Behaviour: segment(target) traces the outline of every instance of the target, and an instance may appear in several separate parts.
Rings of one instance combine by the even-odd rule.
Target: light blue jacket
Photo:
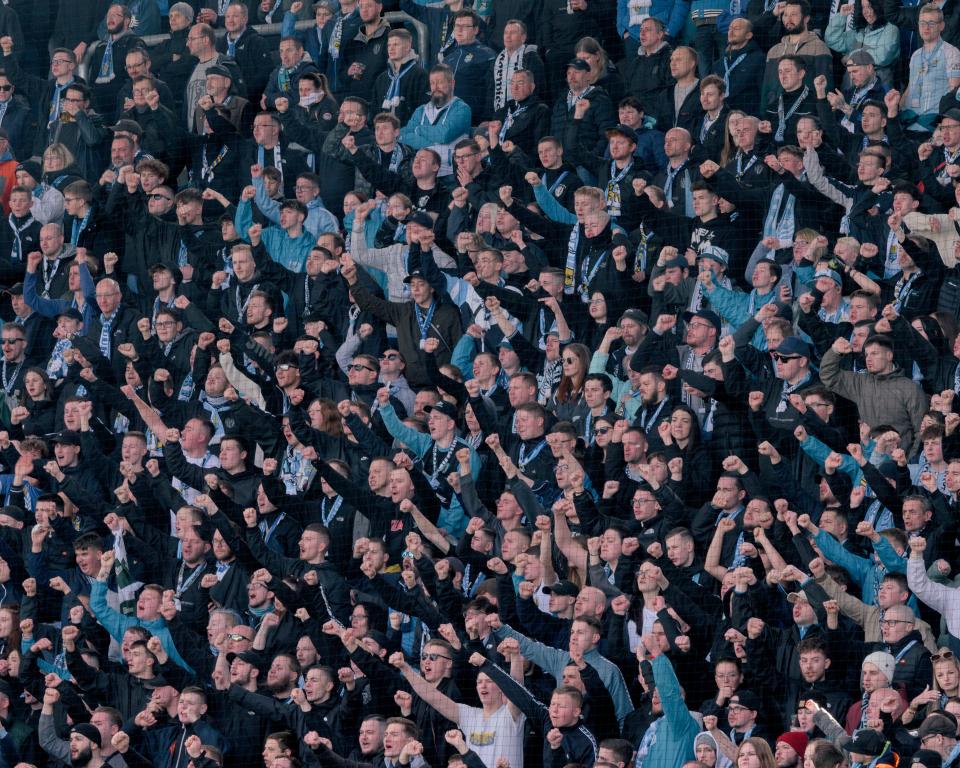
[[[826,558],[846,570],[860,588],[863,602],[870,605],[876,605],[877,592],[884,576],[889,572],[898,573],[906,573],[907,559],[897,554],[886,538],[881,536],[880,540],[874,544],[874,549],[879,560],[859,556],[852,553],[841,545],[833,536],[821,529],[813,539]]]
[[[436,125],[431,125],[429,121],[425,116],[425,105],[418,107],[400,133],[400,141],[417,150],[437,144],[447,144],[468,133],[471,125],[472,115],[470,107],[458,97],[454,97],[445,117],[440,120]]]
[[[315,237],[306,230],[296,239],[290,238],[286,231],[277,226],[271,226],[264,229],[260,235],[264,246],[272,260],[291,271],[300,273],[304,272],[307,258],[316,241]],[[235,226],[240,237],[246,242],[250,242],[247,230],[253,224],[252,213],[252,206],[249,200],[241,200],[237,207],[235,218]]]
[[[700,729],[696,721],[691,715],[682,696],[679,683],[671,663],[662,653],[651,661],[655,685],[659,694],[664,715],[657,728],[655,742],[651,745],[643,765],[659,768],[680,768],[686,762],[694,759],[694,740]]]
[[[667,27],[667,35],[676,40],[683,31],[686,25],[691,6],[690,0],[653,0],[649,10],[649,15],[661,21]],[[629,25],[629,19],[628,0],[618,0],[617,7],[617,29],[620,36],[627,32],[635,40],[639,41],[640,32],[639,25]]]
[[[426,433],[419,432],[403,424],[397,416],[391,404],[379,406],[378,411],[389,433],[415,453],[421,460],[434,446],[434,440]],[[453,495],[449,508],[442,508],[436,525],[445,529],[458,539],[466,529],[467,519],[458,497]],[[471,447],[471,464],[474,480],[478,480],[481,463],[474,449]]]
[[[323,204],[322,199],[318,196],[307,205],[308,213],[303,228],[315,238],[324,233],[339,233],[339,225],[336,218]],[[254,202],[266,218],[276,224],[280,223],[280,203],[267,195],[262,177],[253,179],[253,185],[256,191]]]
[[[95,580],[91,584],[90,608],[98,622],[103,626],[114,640],[121,644],[124,633],[131,627],[142,626],[159,639],[164,649],[174,663],[191,673],[195,672],[181,656],[178,651],[168,628],[165,619],[161,618],[149,621],[144,621],[132,616],[125,616],[109,606],[106,600],[107,586],[105,581]]]
[[[25,273],[23,289],[23,297],[26,304],[42,316],[55,319],[58,315],[73,306],[73,299],[50,299],[42,297],[37,290],[38,277],[36,271]],[[85,298],[83,313],[84,328],[79,335],[86,335],[93,319],[99,316],[100,312],[96,302],[96,286],[85,263],[78,266],[81,288]]]
[[[551,675],[557,680],[558,684],[562,683],[564,669],[571,661],[571,655],[565,650],[555,648],[531,639],[515,630],[508,625],[504,625],[493,633],[498,639],[511,638],[518,640],[522,655]],[[618,721],[622,727],[625,717],[635,710],[620,668],[601,655],[595,647],[583,655],[583,659],[595,669],[610,694],[614,704]],[[673,681],[677,688],[677,697],[679,700],[679,686],[674,675]],[[690,747],[692,755],[693,734],[690,738]],[[655,762],[650,765],[660,765]]]
[[[735,329],[751,317],[763,306],[776,299],[777,291],[773,290],[766,294],[760,295],[755,288],[749,293],[731,290],[712,282],[704,291],[710,299],[710,306],[720,315],[723,320]],[[766,338],[761,327],[757,329],[751,342],[753,346],[762,351],[767,351]]]
[[[895,25],[888,23],[879,29],[873,30],[847,30],[847,17],[836,13],[830,20],[825,31],[825,42],[833,50],[844,55],[861,48],[866,49],[872,56],[878,67],[887,67],[897,60],[900,50],[900,31]]]

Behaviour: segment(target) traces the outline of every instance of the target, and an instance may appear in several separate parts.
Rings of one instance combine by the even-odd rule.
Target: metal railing
[[[412,27],[416,36],[416,49],[419,53],[421,64],[428,69],[430,65],[427,59],[427,46],[428,32],[427,28],[423,23],[403,12],[393,11],[383,14],[386,21],[392,25],[404,24]],[[95,51],[104,43],[98,39],[88,47],[78,66],[78,74],[89,82],[88,75]],[[281,23],[251,25],[259,34],[265,37],[279,37],[281,32]],[[170,39],[170,35],[166,33],[141,37],[148,49]],[[301,20],[296,23],[296,31],[302,31],[315,28],[315,22],[311,20]],[[214,30],[218,39],[222,38],[227,32],[221,27]]]

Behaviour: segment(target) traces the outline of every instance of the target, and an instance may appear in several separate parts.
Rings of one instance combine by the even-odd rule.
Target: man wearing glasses
[[[52,52],[51,65],[50,69],[52,77],[47,81],[41,98],[38,103],[37,122],[39,126],[46,126],[48,131],[41,131],[44,147],[48,144],[47,138],[50,126],[59,118],[62,109],[67,87],[75,82],[75,72],[77,64],[77,58],[73,51],[65,48],[57,48]]]
[[[320,195],[321,178],[312,172],[304,171],[297,176],[295,184],[295,199],[307,208],[307,214],[302,226],[314,239],[325,233],[338,233],[339,224],[336,218],[324,205]],[[251,171],[253,184],[255,191],[254,202],[258,210],[268,219],[277,225],[281,222],[281,203],[268,196],[261,174],[254,175]]]
[[[882,640],[875,647],[892,655],[896,661],[892,685],[897,688],[905,687],[908,698],[912,699],[928,686],[933,674],[930,651],[924,646],[922,637],[916,626],[916,617],[912,609],[905,605],[896,605],[887,610],[880,621]],[[923,550],[911,548],[911,560],[918,559],[922,562]]]
[[[47,131],[37,131],[37,142],[34,147],[34,154],[42,155],[47,146],[55,141],[65,146],[74,155],[77,169],[70,169],[93,183],[98,179],[102,168],[101,146],[109,134],[100,115],[90,109],[90,88],[82,83],[72,83],[66,87],[57,117],[47,124]]]
[[[928,716],[921,724],[918,733],[920,744],[923,750],[933,751],[941,757],[943,768],[954,768],[958,763],[960,756],[960,743],[957,739],[957,722],[954,717],[945,713],[936,712]]]
[[[2,384],[4,394],[10,397],[23,392],[23,377],[25,373],[26,351],[26,337],[24,329],[20,326],[13,324],[6,324],[3,328],[0,344],[2,344],[2,363],[0,363],[0,384]]]
[[[750,406],[753,410],[763,410],[767,420],[771,427],[792,432],[800,425],[801,416],[792,403],[794,394],[802,396],[806,390],[820,383],[810,367],[812,352],[808,344],[798,337],[790,336],[782,341],[773,355],[775,366],[775,377],[763,378],[757,390],[763,389],[764,395],[762,400],[752,402]],[[748,366],[748,361],[740,357],[738,352],[738,360]],[[784,447],[790,446],[790,443],[785,443]]]
[[[371,355],[361,354],[355,356],[346,368],[346,372],[352,400],[361,402],[372,406],[371,410],[375,411],[377,406],[376,393],[380,387],[379,380],[380,367],[377,359]],[[391,393],[391,404],[400,414],[403,419],[408,411],[404,407]]]
[[[408,414],[413,412],[414,408],[415,394],[411,388],[404,374],[406,366],[406,362],[401,353],[396,348],[389,348],[380,355],[379,364],[379,382],[389,388],[392,397],[400,401]]]
[[[198,60],[196,65],[187,82],[184,100],[184,111],[186,119],[186,131],[192,131],[196,125],[194,115],[199,99],[206,94],[206,75],[208,70],[221,62],[222,54],[218,54],[216,47],[216,37],[212,28],[207,24],[200,23],[195,25],[190,29],[186,39],[189,53]]]
[[[118,346],[133,341],[141,336],[136,324],[141,318],[138,312],[122,303],[122,296],[119,283],[111,278],[105,278],[96,285],[96,302],[101,313],[93,318],[86,336],[76,338],[73,343],[89,361],[96,361],[101,357],[112,363],[117,381],[123,381],[127,358],[117,352]]]
[[[135,105],[134,101],[133,82],[142,77],[148,77],[152,79],[155,87],[159,94],[160,103],[171,110],[175,110],[176,103],[170,88],[166,83],[156,78],[151,70],[152,62],[150,55],[146,48],[134,48],[127,53],[125,59],[125,69],[127,77],[118,94],[114,112],[118,116],[123,112],[133,109]]]
[[[485,91],[487,72],[496,56],[493,50],[477,40],[480,27],[480,19],[473,10],[465,9],[453,14],[453,34],[455,45],[440,53],[442,62],[454,72],[456,79],[455,94],[470,107],[474,120],[477,125],[486,113],[487,99]]]

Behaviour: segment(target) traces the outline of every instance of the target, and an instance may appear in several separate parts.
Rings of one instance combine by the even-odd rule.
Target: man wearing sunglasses
[[[15,87],[8,76],[4,73],[0,73],[0,117],[0,126],[7,134],[13,153],[16,157],[24,157],[29,156],[28,145],[28,138],[30,118],[30,113],[25,101],[14,99]]]
[[[408,413],[412,413],[414,409],[415,395],[404,374],[406,367],[406,362],[401,353],[395,348],[388,348],[379,357],[379,382],[390,389],[392,397],[400,401]]]
[[[791,395],[795,394],[802,395],[805,390],[817,385],[819,381],[811,369],[810,364],[812,353],[808,344],[798,337],[790,336],[783,340],[773,355],[776,378],[765,379],[757,389],[762,389],[764,394],[762,401],[750,404],[752,409],[762,411],[771,427],[792,433],[801,423],[803,416],[791,405]]]
[[[379,407],[376,395],[381,386],[379,382],[380,366],[378,359],[370,355],[361,354],[354,357],[346,369],[351,399],[371,406],[371,412],[375,413]],[[390,402],[401,418],[405,418],[408,412],[403,403],[391,392]],[[376,420],[380,433],[384,431],[379,419]]]

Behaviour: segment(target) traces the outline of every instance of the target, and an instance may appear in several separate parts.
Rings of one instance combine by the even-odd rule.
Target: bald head
[[[98,283],[96,289],[96,301],[98,306],[103,314],[108,316],[113,314],[119,305],[121,300],[121,295],[119,283],[115,280],[111,278],[105,278]]]

